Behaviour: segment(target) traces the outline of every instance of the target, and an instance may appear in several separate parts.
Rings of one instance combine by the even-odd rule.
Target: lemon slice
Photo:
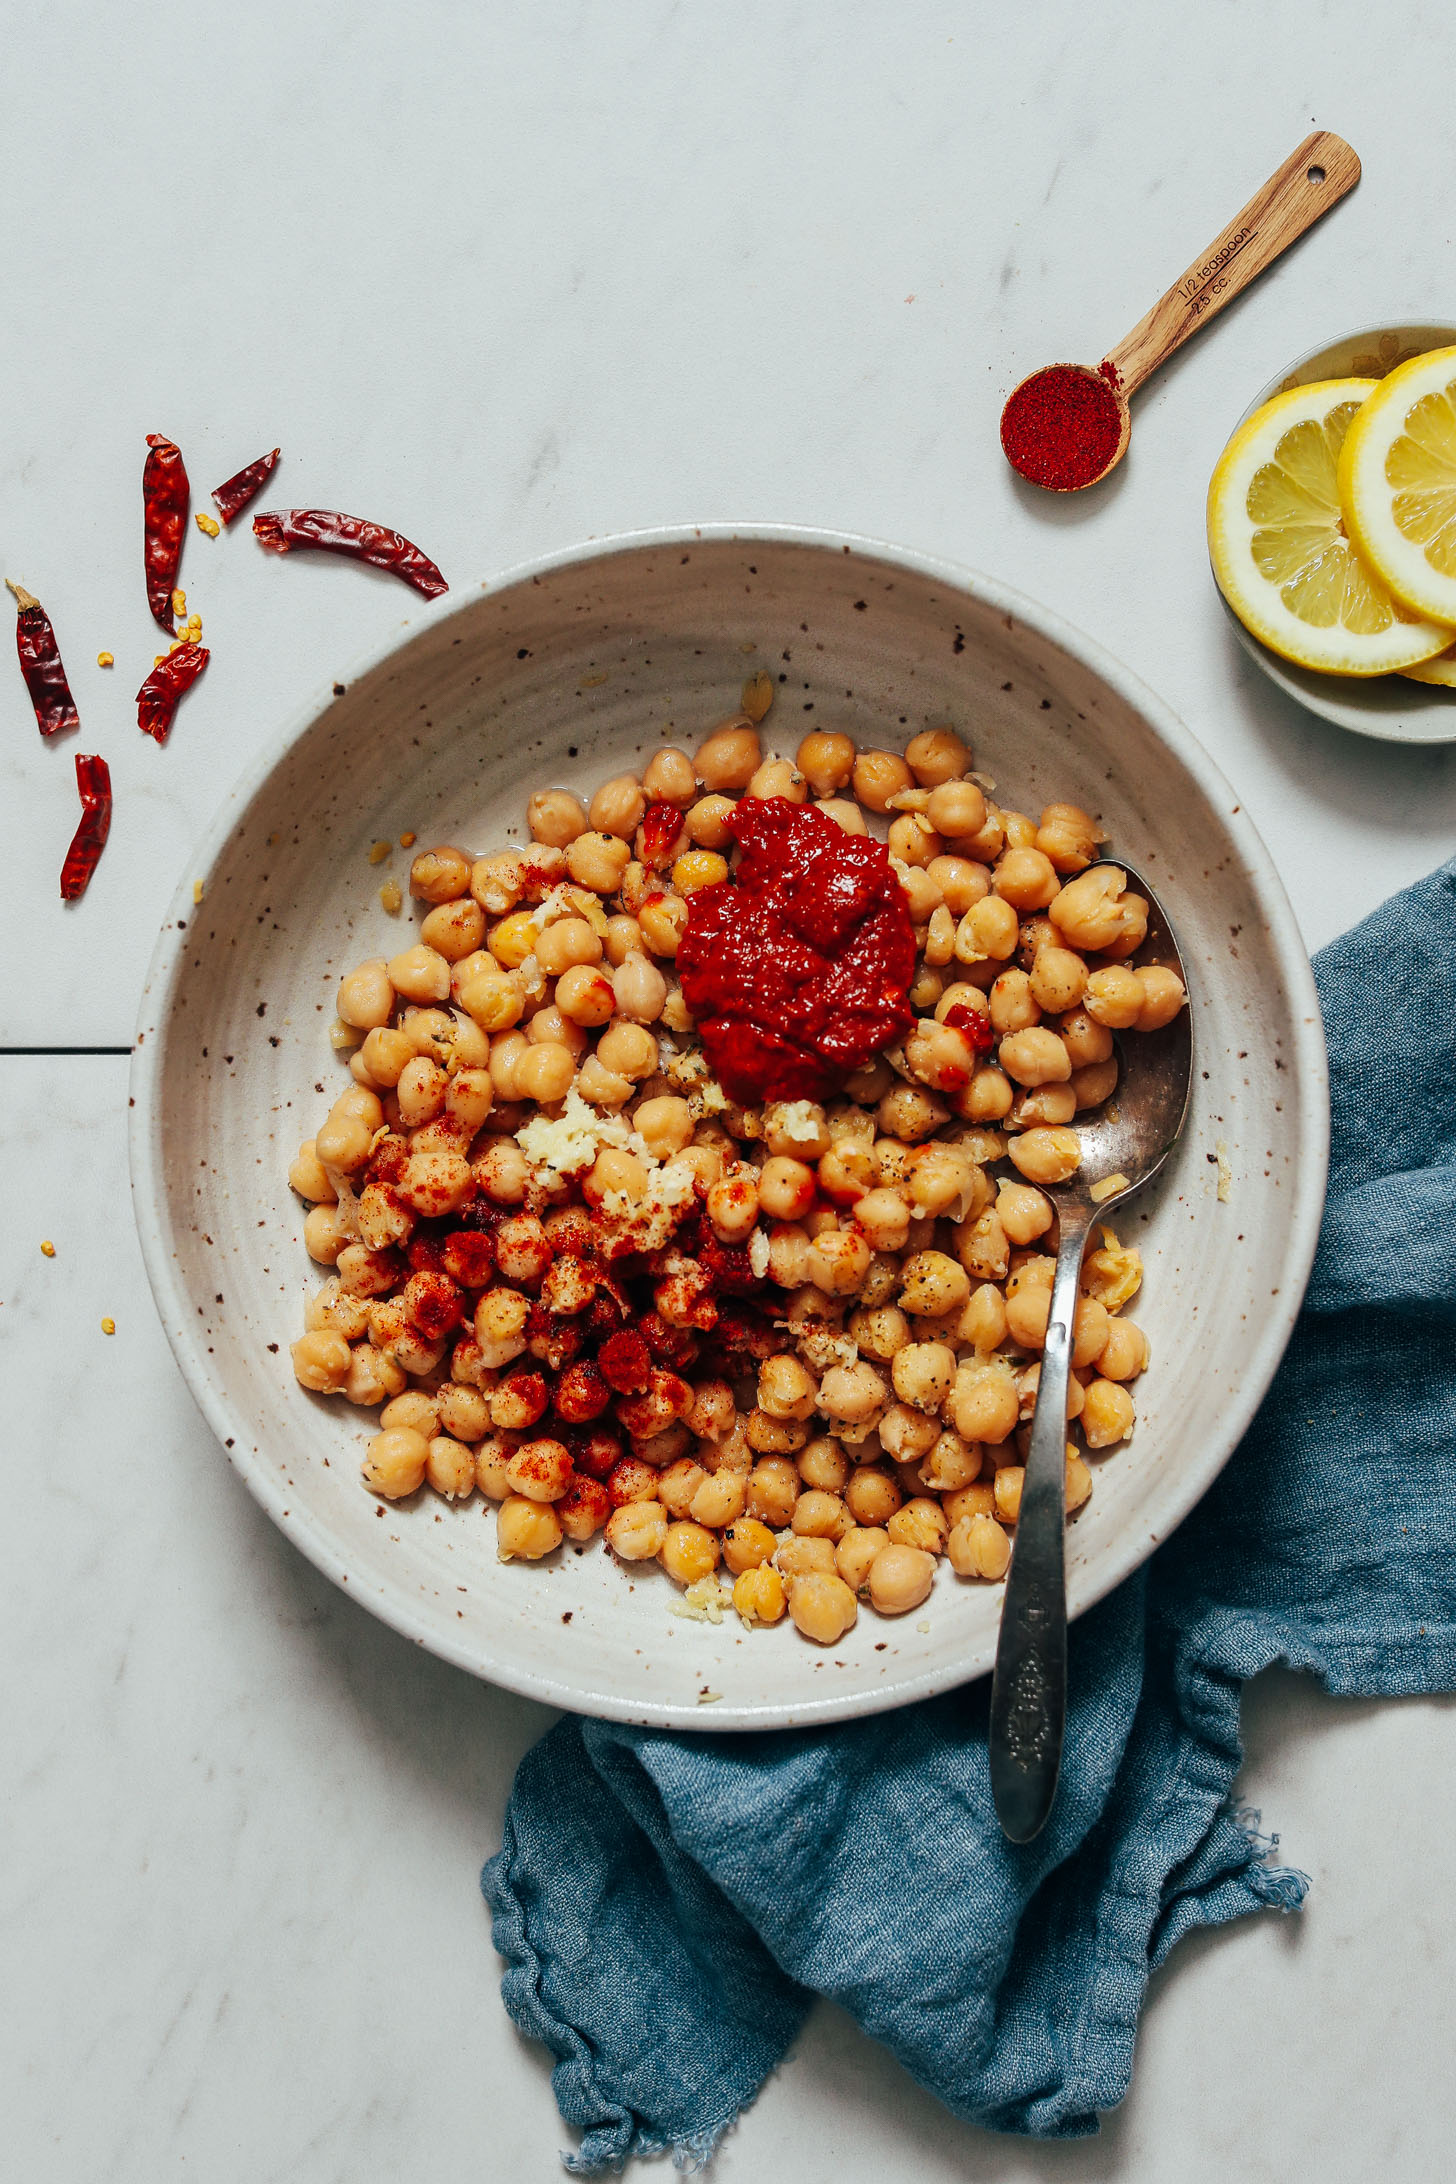
[[[1390,589],[1415,613],[1456,624],[1456,347],[1420,355],[1387,376],[1378,386],[1348,435],[1339,466],[1339,489],[1352,535]]]
[[[1456,644],[1426,661],[1401,671],[1407,678],[1434,685],[1456,688]]]
[[[1209,546],[1216,580],[1231,608],[1250,632],[1280,655],[1302,667],[1353,676],[1370,676],[1407,668],[1441,651],[1453,641],[1451,628],[1419,618],[1393,597],[1348,537],[1337,488],[1337,463],[1346,432],[1379,381],[1349,378],[1299,387],[1276,396],[1241,427],[1224,451],[1211,480],[1208,499]]]

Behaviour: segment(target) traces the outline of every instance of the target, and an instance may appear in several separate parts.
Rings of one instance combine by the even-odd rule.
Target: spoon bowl
[[[1160,1171],[1184,1128],[1193,1077],[1191,1013],[1187,1004],[1161,1029],[1117,1041],[1120,1077],[1111,1098],[1079,1132],[1083,1158],[1073,1178],[1050,1189],[1058,1212],[1059,1242],[1037,1397],[999,1634],[990,1715],[990,1772],[998,1816],[1009,1840],[1027,1843],[1042,1829],[1053,1805],[1059,1771],[1066,1703],[1065,1511],[1066,1429],[1073,1328],[1087,1239],[1093,1224]],[[1171,926],[1151,887],[1120,858],[1116,865],[1148,903],[1148,929],[1133,963],[1172,970],[1187,993],[1187,977]]]

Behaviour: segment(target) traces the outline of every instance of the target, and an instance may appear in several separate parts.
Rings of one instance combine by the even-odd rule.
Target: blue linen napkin
[[[1315,1672],[1334,1693],[1397,1695],[1456,1687],[1456,1497],[1449,1482],[1456,1431],[1456,860],[1384,906],[1315,959],[1332,1063],[1332,1162],[1321,1242],[1300,1322],[1265,1403],[1222,1477],[1167,1547],[1072,1629],[1067,1743],[1059,1798],[1044,1836],[1022,1849],[1003,1840],[992,1812],[985,1747],[988,1683],[882,1716],[816,1731],[715,1737],[564,1718],[521,1763],[507,1812],[503,1848],[483,1872],[510,2015],[559,2058],[552,2080],[562,2116],[584,2135],[566,2167],[591,2174],[670,2147],[684,2166],[703,2159],[782,2056],[817,1992],[837,1999],[960,2117],[1009,2133],[1080,2137],[1125,2096],[1145,1982],[1184,1932],[1263,1908],[1297,1909],[1307,1886],[1233,1805],[1242,1682],[1278,1660]]]

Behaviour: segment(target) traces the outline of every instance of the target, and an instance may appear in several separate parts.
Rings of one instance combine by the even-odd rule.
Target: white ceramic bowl
[[[810,1723],[895,1705],[982,1674],[992,1662],[1002,1592],[941,1575],[924,1610],[897,1622],[865,1612],[844,1644],[825,1652],[792,1632],[695,1623],[668,1612],[676,1592],[655,1567],[627,1573],[597,1544],[535,1567],[496,1562],[493,1515],[428,1496],[383,1510],[359,1483],[358,1460],[372,1417],[300,1391],[287,1364],[311,1270],[284,1168],[343,1077],[326,1041],[339,973],[363,957],[396,951],[409,924],[382,911],[368,844],[406,832],[485,848],[521,836],[528,789],[563,782],[583,792],[666,741],[689,746],[735,705],[744,674],[762,663],[781,676],[767,739],[791,750],[808,727],[833,724],[881,746],[948,719],[962,728],[1006,800],[1029,809],[1066,796],[1092,808],[1161,892],[1192,979],[1197,1072],[1188,1131],[1165,1176],[1118,1219],[1147,1255],[1146,1289],[1135,1310],[1153,1345],[1133,1443],[1096,1467],[1096,1490],[1070,1532],[1069,1605],[1078,1614],[1130,1572],[1194,1505],[1237,1442],[1273,1373],[1301,1297],[1316,1238],[1325,1179],[1327,1103],[1322,1032],[1307,959],[1276,873],[1237,799],[1181,724],[1120,665],[1043,610],[985,578],[902,550],[813,532],[706,529],[612,539],[538,562],[442,601],[282,734],[225,801],[199,861],[206,897],[194,908],[189,877],[160,938],[142,1006],[133,1074],[132,1184],[147,1269],[177,1362],[233,1464],[270,1515],[320,1568],[405,1635],[492,1681],[584,1713],[714,1730]],[[1229,1203],[1215,1196],[1220,1142],[1233,1172]]]
[[[1220,602],[1239,643],[1263,673],[1302,706],[1334,724],[1360,734],[1398,742],[1440,744],[1456,740],[1456,690],[1423,683],[1395,674],[1366,678],[1332,676],[1299,668],[1265,646],[1244,627],[1220,593]],[[1269,381],[1247,406],[1235,430],[1276,394],[1326,379],[1344,377],[1380,378],[1411,358],[1432,349],[1456,345],[1456,326],[1420,321],[1357,329],[1307,352]]]

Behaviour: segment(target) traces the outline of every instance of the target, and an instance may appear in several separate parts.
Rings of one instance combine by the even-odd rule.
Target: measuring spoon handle
[[[1332,133],[1319,131],[1306,138],[1219,235],[1108,356],[1104,366],[1116,374],[1113,383],[1126,399],[1198,328],[1234,298],[1355,185],[1361,174],[1360,160],[1347,142]]]

